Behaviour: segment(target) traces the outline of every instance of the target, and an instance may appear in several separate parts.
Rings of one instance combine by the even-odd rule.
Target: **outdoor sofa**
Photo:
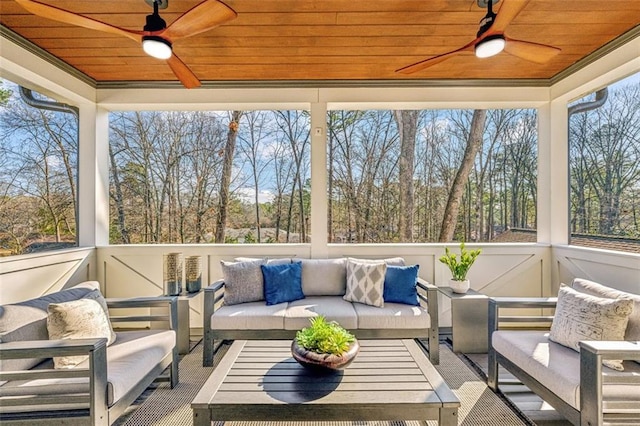
[[[561,287],[558,298],[492,298],[489,302],[489,324],[488,385],[495,391],[499,389],[498,365],[502,366],[575,425],[640,424],[640,295],[620,291],[588,280],[575,278],[570,286]],[[554,316],[530,315],[532,308],[555,308]],[[550,330],[524,329],[551,323]],[[513,315],[523,309],[527,310],[527,316]]]
[[[404,258],[376,260],[344,258],[320,259],[239,259],[234,262],[222,262],[224,278],[215,282],[204,290],[204,328],[203,366],[212,366],[216,344],[224,340],[257,339],[293,339],[297,331],[309,325],[309,318],[319,315],[325,316],[328,321],[336,321],[359,338],[412,338],[427,339],[430,362],[439,364],[437,287],[417,277],[418,265],[404,266]],[[375,281],[381,297],[377,303],[362,295],[352,284],[368,272],[372,272],[368,279],[369,284]],[[292,282],[297,283],[293,297],[276,295],[274,302],[285,300],[280,303],[268,303],[269,295],[289,287]],[[271,278],[269,269],[282,270],[298,269],[297,275],[293,274],[285,281]],[[373,268],[381,268],[380,263],[385,265],[381,284],[379,275]],[[404,293],[389,295],[391,290],[397,290]],[[253,293],[243,298],[242,292]]]
[[[177,299],[173,297],[158,297],[105,300],[100,293],[98,282],[88,281],[70,288],[19,303],[0,306],[0,424],[72,424],[111,425],[139,395],[155,380],[169,380],[172,388],[178,383],[178,353],[176,343],[177,315]],[[113,330],[111,323],[122,322],[130,331]],[[103,336],[98,338],[80,338],[89,334]],[[115,310],[123,315],[118,316],[108,315]],[[49,334],[63,338],[49,340]],[[169,367],[169,377],[161,375]],[[145,323],[138,328],[134,326],[141,321]]]

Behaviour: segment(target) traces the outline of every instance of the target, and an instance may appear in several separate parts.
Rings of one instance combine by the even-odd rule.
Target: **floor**
[[[499,377],[501,382],[518,382],[513,384],[501,384],[500,387],[503,393],[527,416],[538,425],[543,426],[571,426],[571,423],[566,420],[549,405],[532,392],[525,386],[519,383],[518,380],[508,372],[501,368]],[[487,359],[487,354],[465,354],[470,359],[486,373],[488,364]]]

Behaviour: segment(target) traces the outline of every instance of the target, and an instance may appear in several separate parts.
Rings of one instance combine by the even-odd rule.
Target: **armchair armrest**
[[[118,299],[112,298],[106,299],[108,308],[113,309],[148,308],[168,308],[166,313],[150,315],[130,315],[126,316],[120,315],[110,315],[110,320],[112,323],[123,322],[139,322],[143,321],[168,322],[170,330],[177,330],[178,326],[178,309],[177,305],[178,301],[176,296],[162,296],[158,297],[145,297]]]
[[[103,338],[95,338],[93,339],[72,339],[50,340],[17,341],[4,343],[0,344],[0,360],[12,359],[35,358],[51,358],[55,356],[84,355],[91,351],[98,350],[102,348],[106,348],[107,339]]]
[[[640,386],[640,377],[633,373],[617,373],[613,375],[602,375],[602,359],[616,359],[640,361],[640,341],[579,341],[580,351],[580,406],[581,418],[588,424],[602,424],[607,420],[603,408],[603,384],[610,384]],[[636,415],[640,415],[636,401],[607,401],[607,405],[616,407],[618,411],[632,412]]]
[[[107,338],[97,339],[76,339],[54,340],[20,341],[0,343],[0,360],[27,358],[50,358],[59,356],[88,355],[90,368],[51,369],[43,369],[0,372],[0,381],[54,379],[56,384],[50,385],[45,384],[29,387],[30,393],[25,394],[20,387],[3,387],[4,392],[0,396],[0,404],[11,412],[12,406],[21,411],[42,411],[44,406],[57,406],[79,405],[89,409],[92,424],[104,424],[107,418],[107,361],[106,348]],[[78,378],[87,379],[86,386],[79,391]]]
[[[518,316],[508,316],[500,315],[500,309],[506,308],[511,309],[553,308],[557,306],[557,297],[489,297],[488,315],[489,327],[489,342],[491,342],[491,334],[499,328],[499,323],[530,323],[547,324],[551,322],[554,317],[544,315],[526,316],[522,315]]]

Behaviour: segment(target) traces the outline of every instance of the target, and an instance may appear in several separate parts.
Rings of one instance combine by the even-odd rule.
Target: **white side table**
[[[453,352],[476,353],[486,353],[488,349],[488,296],[482,294],[471,289],[465,294],[454,293],[450,287],[437,287],[440,292],[451,300],[452,330]]]

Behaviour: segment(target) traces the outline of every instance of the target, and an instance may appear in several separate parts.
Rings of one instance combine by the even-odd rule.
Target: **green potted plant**
[[[466,250],[464,242],[460,243],[460,257],[450,251],[448,247],[445,247],[445,254],[438,259],[447,266],[451,272],[452,276],[449,283],[454,293],[466,293],[470,287],[470,283],[467,278],[467,274],[470,268],[481,253],[481,249],[476,249],[470,251]]]
[[[328,321],[322,315],[310,318],[310,326],[298,331],[292,343],[291,350],[293,357],[302,365],[306,367],[334,370],[344,369],[355,357],[359,350],[359,345],[354,335],[334,321]]]

